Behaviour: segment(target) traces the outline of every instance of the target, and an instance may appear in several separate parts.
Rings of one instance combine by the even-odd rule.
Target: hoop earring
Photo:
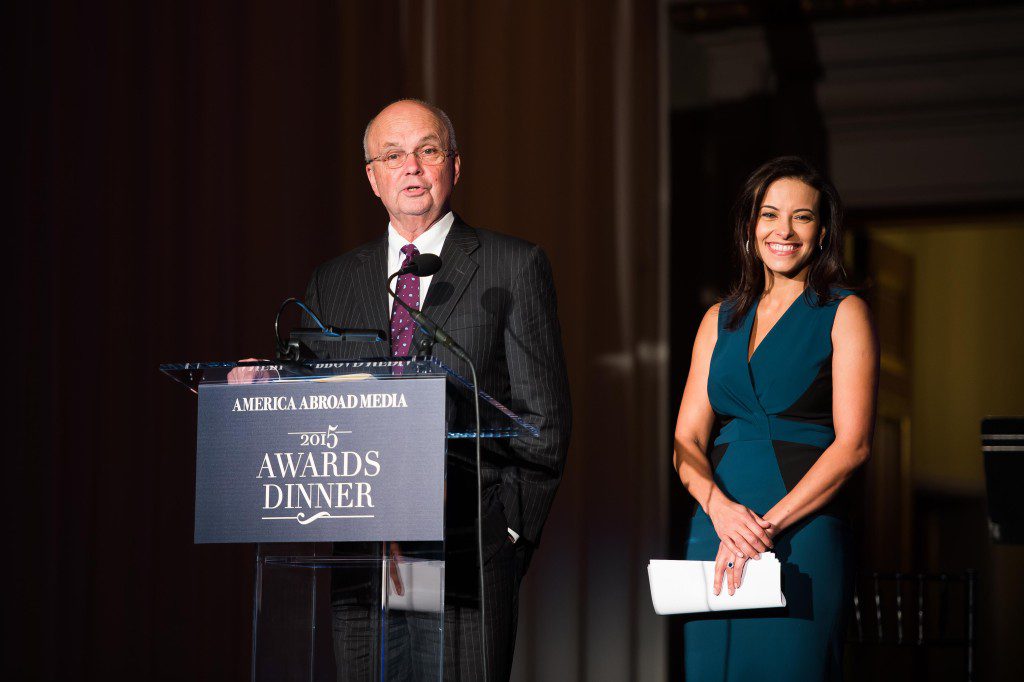
[[[750,252],[749,245],[749,239],[747,239],[745,243],[744,249],[746,253],[749,253]]]

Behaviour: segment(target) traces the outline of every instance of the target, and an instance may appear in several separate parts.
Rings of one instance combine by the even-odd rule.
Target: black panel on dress
[[[779,413],[778,417],[789,420],[812,423],[826,427],[833,428],[832,402],[832,356],[822,362],[817,374],[803,394],[788,408]]]
[[[823,448],[807,444],[773,440],[772,444],[787,493],[792,490],[824,452]],[[846,505],[845,486],[834,498],[816,513],[844,517],[846,512]]]
[[[714,447],[709,454],[709,459],[711,466],[712,472],[714,472],[724,457],[724,455],[728,448],[728,443],[724,443]]]
[[[791,491],[818,459],[823,452],[822,448],[807,444],[773,440],[772,444],[775,452],[781,474],[787,491]]]

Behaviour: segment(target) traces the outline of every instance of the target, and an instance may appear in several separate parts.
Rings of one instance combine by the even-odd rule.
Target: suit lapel
[[[433,276],[422,309],[438,325],[444,325],[477,270],[478,265],[469,255],[479,247],[479,239],[474,229],[466,225],[456,216],[455,220],[442,248],[441,254],[442,268]]]
[[[371,328],[384,331],[390,342],[390,325],[387,304],[388,297],[386,289],[387,273],[387,235],[364,252],[363,260],[356,272],[357,284],[355,288],[358,293],[363,317]]]

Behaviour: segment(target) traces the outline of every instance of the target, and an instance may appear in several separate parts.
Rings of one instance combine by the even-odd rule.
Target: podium
[[[161,370],[198,396],[195,523],[195,543],[254,543],[256,548],[251,679],[255,681],[440,680],[443,666],[445,566],[445,487],[449,442],[477,437],[472,384],[435,358],[341,361],[176,363],[160,365]],[[482,439],[538,437],[537,429],[482,391],[478,393]]]

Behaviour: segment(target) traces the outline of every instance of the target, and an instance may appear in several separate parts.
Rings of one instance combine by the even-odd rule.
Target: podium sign
[[[292,381],[240,384],[209,383],[199,386],[195,521],[195,543],[373,541],[386,537],[398,541],[442,541],[444,536],[445,378],[437,375],[408,378]]]

